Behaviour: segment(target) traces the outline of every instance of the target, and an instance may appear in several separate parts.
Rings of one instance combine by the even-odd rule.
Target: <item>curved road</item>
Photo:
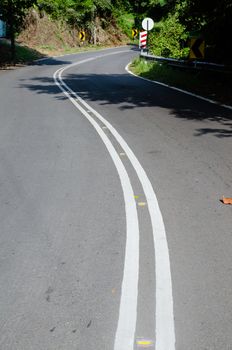
[[[228,350],[232,348],[232,294],[232,240],[231,236],[232,218],[231,207],[219,202],[222,195],[231,197],[232,111],[186,94],[131,76],[124,67],[139,53],[128,47],[117,48],[41,60],[31,66],[0,73],[0,213],[1,217],[0,246],[0,348],[6,350],[133,350],[147,347],[158,350]]]

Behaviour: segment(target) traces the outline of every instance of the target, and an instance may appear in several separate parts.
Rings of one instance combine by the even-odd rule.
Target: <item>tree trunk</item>
[[[15,37],[15,29],[14,18],[14,14],[13,10],[12,1],[9,1],[9,17],[8,15],[9,21],[9,30],[11,45],[11,60],[14,65],[15,65],[16,61],[16,54]]]

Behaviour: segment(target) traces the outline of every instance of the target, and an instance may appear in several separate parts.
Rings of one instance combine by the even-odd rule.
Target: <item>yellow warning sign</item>
[[[82,30],[79,34],[79,37],[80,41],[84,42],[85,40],[85,31]]]
[[[138,29],[134,28],[132,30],[132,38],[135,39],[138,35]]]
[[[201,38],[191,38],[190,41],[190,51],[189,58],[192,59],[203,59],[205,55],[205,41]]]
[[[154,342],[152,340],[146,339],[137,339],[136,343],[138,347],[143,348],[147,348],[153,346]]]

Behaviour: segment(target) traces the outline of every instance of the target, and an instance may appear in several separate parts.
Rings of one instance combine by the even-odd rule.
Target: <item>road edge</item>
[[[132,62],[129,62],[125,68],[126,71],[133,76],[143,80],[169,88],[191,96],[208,102],[214,104],[218,105],[218,106],[232,110],[232,106],[224,104],[221,104],[221,103],[207,98],[197,94],[195,94],[186,90],[181,89],[174,86],[157,81],[142,77],[132,72],[129,68]]]

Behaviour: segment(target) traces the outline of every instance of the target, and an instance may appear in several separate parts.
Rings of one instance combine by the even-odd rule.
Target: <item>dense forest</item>
[[[133,19],[133,23],[129,24],[140,30],[141,28],[141,22],[143,18],[149,16],[155,21],[155,26],[150,36],[150,50],[155,54],[163,56],[176,57],[185,57],[187,54],[188,38],[193,37],[200,37],[204,39],[206,43],[206,59],[217,62],[232,63],[232,50],[230,41],[232,10],[232,4],[231,0],[212,0],[209,2],[197,0],[118,0],[1,0],[0,5],[0,19],[7,22],[8,30],[8,34],[11,39],[12,45],[14,46],[15,35],[20,31],[23,26],[23,22],[28,10],[32,7],[40,14],[44,12],[50,16],[53,20],[60,20],[66,23],[72,27],[83,28],[91,33],[97,19],[101,19],[101,26],[107,26],[110,21],[117,20],[123,14],[130,14]],[[122,30],[126,30],[129,36],[128,26],[121,23]]]

